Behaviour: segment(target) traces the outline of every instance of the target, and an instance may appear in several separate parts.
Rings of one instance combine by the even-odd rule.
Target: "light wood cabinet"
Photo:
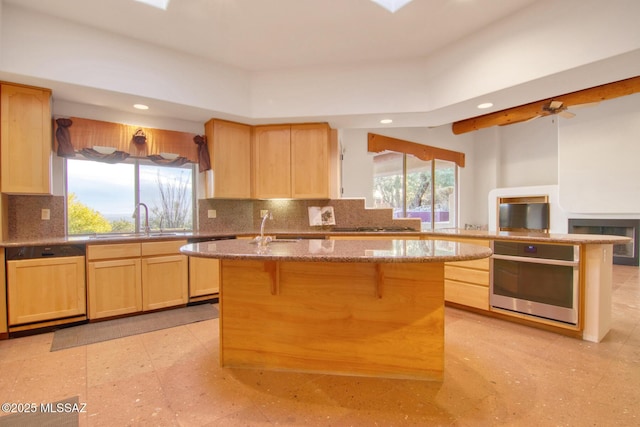
[[[485,258],[476,260],[466,261],[449,262],[445,263],[445,301],[484,310],[489,310],[489,304],[490,258]],[[442,240],[454,244],[455,242],[472,244],[490,247],[490,241],[479,239],[467,239],[459,238],[437,237],[430,240]]]
[[[209,298],[219,293],[220,283],[220,260],[215,258],[189,257],[189,297],[191,301]]]
[[[88,271],[89,319],[96,319],[134,313],[185,304],[188,302],[188,282],[187,257],[179,253],[179,248],[187,243],[186,240],[96,245],[87,246]]]
[[[291,198],[291,129],[290,125],[255,126],[253,136],[254,194],[255,198]]]
[[[1,182],[2,193],[25,194],[51,194],[51,164],[52,138],[51,125],[50,90],[9,84],[0,84],[0,110]]]
[[[10,261],[6,262],[7,276],[8,321],[9,326],[20,325],[85,315],[86,311],[85,286],[85,256],[80,256],[30,259]]]
[[[142,289],[143,311],[152,310],[186,304],[188,300],[188,257],[179,253],[179,248],[187,243],[186,239],[181,241],[153,242],[142,242]]]
[[[311,124],[275,125],[255,126],[253,136],[254,198],[288,198],[305,199],[330,198],[329,190],[331,169],[329,160],[330,152],[330,129],[328,125],[323,123]]]
[[[205,130],[213,175],[213,188],[207,188],[207,197],[224,198],[245,199],[251,198],[251,126],[217,119],[212,119],[205,124]]]
[[[141,261],[140,256],[141,252],[140,243],[132,243],[128,244],[90,245],[87,248],[87,273],[88,295],[88,319],[97,319],[134,313],[142,311]]]
[[[330,130],[327,124],[301,124],[291,126],[291,198],[301,199],[329,198],[330,168],[329,162],[330,142]]]
[[[120,259],[89,262],[87,271],[89,303],[88,315],[89,319],[96,319],[134,313],[142,311],[141,262],[139,258],[132,259]]]
[[[8,333],[6,303],[6,282],[5,259],[5,255],[4,250],[0,250],[0,338],[4,337]]]

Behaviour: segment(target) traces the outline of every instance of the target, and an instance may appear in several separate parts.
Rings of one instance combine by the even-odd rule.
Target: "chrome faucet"
[[[273,216],[271,212],[267,210],[264,215],[263,215],[260,229],[260,233],[259,244],[263,246],[265,246],[270,242],[270,238],[265,238],[264,233],[264,232],[265,225],[267,218],[273,219]]]
[[[144,207],[145,211],[145,218],[144,233],[149,236],[150,230],[148,212],[148,208],[146,204],[144,203],[138,203],[137,207],[136,208],[136,214],[140,213],[139,212],[139,208],[140,206]]]

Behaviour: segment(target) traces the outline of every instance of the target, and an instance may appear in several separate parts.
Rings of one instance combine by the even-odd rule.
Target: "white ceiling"
[[[415,0],[393,14],[369,0],[171,0],[166,12],[132,0],[4,0],[9,3],[130,37],[189,53],[250,71],[377,61],[399,60],[424,56],[501,19],[536,0]]]
[[[513,21],[512,34],[520,38],[543,33],[547,22],[539,11],[544,10],[552,21],[559,13],[574,13],[556,0],[414,0],[393,14],[369,0],[171,0],[167,12],[130,0],[0,0],[0,5],[53,16],[67,22],[99,29],[105,34],[148,43],[226,66],[263,80],[280,77],[285,80],[311,70],[365,70],[385,64],[408,64],[417,61],[432,62],[444,56],[450,47],[466,45],[471,57],[478,34],[487,34],[494,27],[508,28]],[[513,78],[503,87],[496,85],[494,91],[473,89],[479,86],[467,81],[461,82],[461,91],[441,102],[417,102],[402,104],[401,98],[390,100],[382,96],[377,104],[340,109],[339,101],[314,106],[297,117],[295,112],[283,110],[281,115],[268,117],[271,98],[253,102],[267,113],[243,114],[168,96],[141,100],[154,104],[154,114],[199,122],[215,116],[254,122],[274,120],[327,120],[335,127],[375,127],[386,113],[395,120],[394,126],[415,126],[423,124],[440,124],[484,113],[474,108],[478,94],[494,96],[496,107],[503,108],[562,93],[561,86],[575,91],[593,80],[604,84],[602,76],[569,75],[571,55],[583,55],[576,64],[584,65],[584,54],[589,48],[567,34],[566,40],[557,40],[568,47],[566,55],[558,56],[558,68],[550,66],[548,74],[529,72],[536,66],[534,57],[529,64],[505,64],[503,71],[519,76],[524,84]],[[54,97],[61,101],[86,102],[91,99],[94,105],[121,110],[141,96],[109,88],[45,79],[41,82],[54,90]],[[38,78],[0,69],[0,77],[30,84],[38,84]],[[576,10],[575,15],[585,22],[597,22],[599,9],[587,5],[584,10]],[[635,0],[611,0],[606,7],[635,5]],[[595,48],[610,49],[612,58],[629,50],[617,49],[615,45]],[[596,3],[600,0],[571,0],[573,4]],[[508,45],[504,31],[494,37]],[[441,78],[448,70],[442,69],[434,77]],[[260,97],[260,90],[253,90],[251,97]],[[60,49],[74,49],[72,43]],[[522,46],[509,46],[515,52]],[[625,32],[623,27],[610,30]],[[492,73],[487,79],[500,77]],[[618,65],[618,74],[625,76]],[[438,69],[437,65],[430,64],[431,69]],[[293,103],[292,110],[301,109]]]

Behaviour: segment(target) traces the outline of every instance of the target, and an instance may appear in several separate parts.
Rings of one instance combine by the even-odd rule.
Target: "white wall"
[[[343,149],[342,174],[343,198],[366,197],[366,207],[373,207],[373,159],[374,153],[367,153],[367,136],[369,132],[413,142],[448,149],[465,153],[466,167],[460,168],[459,183],[460,192],[459,196],[461,208],[459,214],[460,223],[486,224],[486,209],[479,210],[475,208],[477,192],[475,191],[474,146],[472,134],[461,135],[457,136],[452,134],[450,126],[442,126],[437,128],[400,128],[378,129],[344,129],[339,132],[339,139]],[[488,190],[481,196],[485,199],[483,203],[485,207]]]
[[[345,149],[343,168],[344,197],[367,197],[367,205],[372,206],[373,155],[366,152],[367,132],[372,132],[419,143],[465,152],[467,166],[460,171],[460,224],[491,225],[488,195],[493,189],[528,188],[553,188],[554,210],[560,210],[554,224],[554,231],[563,232],[562,218],[640,218],[640,169],[637,164],[640,157],[640,93],[603,102],[596,106],[574,109],[575,118],[547,117],[503,127],[494,127],[458,136],[452,134],[449,125],[432,129],[422,128],[341,130],[342,142]]]
[[[640,170],[638,166],[640,158],[640,93],[603,102],[599,106],[575,110],[577,116],[560,124],[559,172],[560,204],[567,212],[600,216],[625,215],[629,218],[640,217]]]
[[[536,185],[554,185],[558,183],[558,158],[557,154],[558,140],[558,120],[557,116],[540,117],[530,122],[506,126],[499,128],[500,148],[500,170],[498,187],[520,187]]]

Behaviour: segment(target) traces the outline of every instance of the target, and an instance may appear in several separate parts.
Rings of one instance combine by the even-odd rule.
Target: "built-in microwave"
[[[578,324],[579,288],[579,245],[541,244],[507,241],[494,241],[491,262],[490,305],[497,308],[574,325]]]

